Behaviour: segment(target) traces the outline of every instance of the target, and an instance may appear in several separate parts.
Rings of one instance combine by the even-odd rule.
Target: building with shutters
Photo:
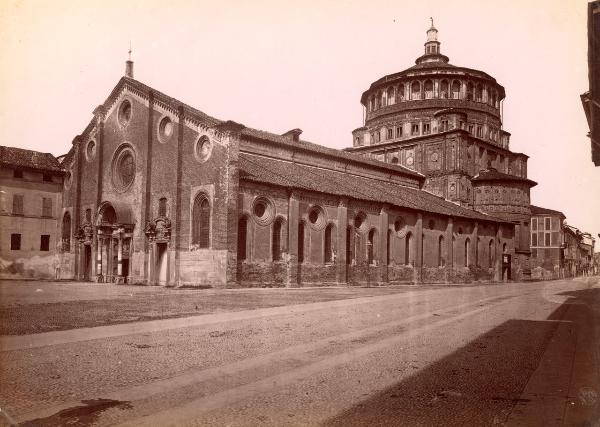
[[[54,278],[58,275],[55,255],[60,244],[60,233],[58,218],[62,210],[62,190],[63,170],[57,159],[51,154],[10,147],[0,146],[0,279],[17,278]]]

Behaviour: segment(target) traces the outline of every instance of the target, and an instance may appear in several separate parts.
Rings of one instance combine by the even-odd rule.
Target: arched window
[[[209,248],[210,220],[210,202],[205,194],[200,193],[196,197],[194,201],[192,213],[192,244],[197,245],[201,248]]]
[[[444,237],[440,236],[438,240],[438,266],[440,267],[444,267],[445,265],[444,250]]]
[[[335,262],[334,251],[335,251],[335,247],[333,239],[334,239],[335,226],[332,224],[328,224],[325,230],[324,241],[324,263],[331,263]]]
[[[452,84],[451,93],[452,91],[452,98],[455,99],[459,99],[460,95],[460,88],[461,86],[459,81],[455,80],[454,80]]]
[[[71,229],[71,217],[68,211],[63,215],[62,228],[62,250],[65,252],[70,252]]]
[[[425,98],[426,99],[432,99],[433,97],[433,93],[434,89],[433,82],[430,80],[426,80],[424,84]]]
[[[421,99],[421,87],[420,82],[416,81],[412,83],[411,88],[411,99],[416,100]]]
[[[503,254],[507,253],[507,244],[505,243],[503,244],[503,248],[502,250]]]
[[[481,84],[477,84],[477,85],[475,88],[475,101],[480,102],[482,102],[482,88]]]
[[[159,199],[158,214],[158,216],[165,217],[167,214],[167,198],[163,197]]]
[[[304,222],[300,222],[298,226],[298,260],[299,264],[304,262],[305,236],[305,224]]]
[[[376,97],[376,108],[380,108],[382,105],[382,94],[383,93],[379,92]]]
[[[406,234],[405,241],[405,265],[410,265],[412,256],[411,252],[412,240],[412,232],[411,234],[410,232]]]
[[[282,244],[281,246],[282,222],[283,222],[281,218],[278,218],[273,224],[272,248],[272,260],[277,261],[281,260]]]
[[[398,157],[394,157],[391,159],[391,163],[394,164],[398,164]]]
[[[455,263],[454,259],[456,251],[456,239],[453,235],[452,240],[452,257],[450,257],[451,268],[452,267],[454,267]]]
[[[405,88],[404,84],[400,84],[397,91],[397,102],[400,101],[404,101],[405,99]]]
[[[467,267],[468,267],[470,262],[469,258],[470,250],[470,240],[468,237],[465,242],[464,249],[464,266]]]
[[[471,101],[472,99],[473,101],[473,91],[474,93],[473,84],[470,82],[468,82],[466,86],[466,99]]]
[[[449,98],[449,85],[447,80],[443,80],[440,82],[439,97],[444,99]]]
[[[247,259],[247,242],[248,226],[248,222],[247,217],[243,216],[245,217],[240,218],[238,224],[238,240],[237,253],[238,261],[242,261]]]
[[[489,241],[488,250],[488,265],[489,267],[493,267],[493,249],[494,251],[493,243],[494,243],[493,239]]]
[[[374,260],[374,255],[375,235],[376,231],[375,229],[371,229],[368,235],[367,248],[367,260],[369,265],[373,264]]]
[[[387,91],[387,98],[388,104],[392,104],[396,102],[395,100],[394,91],[394,87],[390,87]]]

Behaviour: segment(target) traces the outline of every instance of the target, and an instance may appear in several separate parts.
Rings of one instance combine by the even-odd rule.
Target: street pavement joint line
[[[346,299],[312,303],[291,305],[203,315],[178,318],[164,319],[86,328],[47,332],[27,335],[7,336],[0,336],[0,352],[42,347],[54,345],[131,335],[148,332],[154,332],[233,321],[248,320],[262,317],[302,313],[324,309],[330,309],[379,302],[387,302],[391,299],[401,300],[418,296],[427,296],[439,290],[430,290],[418,292],[411,291],[400,294],[376,296]]]
[[[199,398],[179,406],[160,411],[156,413],[125,421],[120,426],[159,426],[181,425],[203,413],[214,410],[248,397],[271,391],[289,384],[302,381],[324,370],[334,368],[397,344],[405,340],[408,333],[412,335],[426,332],[503,305],[509,303],[510,299],[495,304],[468,311],[454,317],[441,319],[429,324],[418,327],[413,330],[361,347],[331,356],[308,365],[223,391],[210,396]]]
[[[371,335],[384,330],[413,323],[420,320],[431,319],[433,314],[451,314],[456,311],[495,301],[503,302],[526,294],[512,296],[500,295],[458,305],[453,305],[443,308],[436,308],[424,313],[388,322],[354,331],[326,337],[307,344],[300,344],[277,351],[234,362],[227,365],[214,367],[200,370],[187,371],[173,377],[106,393],[95,392],[94,396],[101,395],[105,398],[120,401],[137,401],[183,387],[207,381],[223,375],[233,375],[262,366],[267,366],[273,361],[281,361],[285,357],[297,359],[301,354],[305,355],[330,345],[332,340],[337,344]],[[26,412],[16,417],[19,422],[48,417],[62,410],[71,408],[80,404],[79,400],[52,405]]]

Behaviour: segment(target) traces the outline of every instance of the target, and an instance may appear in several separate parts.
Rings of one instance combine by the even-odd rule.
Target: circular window
[[[128,146],[124,146],[118,150],[113,158],[112,171],[113,184],[118,191],[123,191],[130,187],[135,178],[136,167],[135,164],[135,158],[133,150]]]
[[[367,228],[366,214],[364,212],[360,212],[355,216],[354,221],[354,228],[360,232],[365,232]]]
[[[414,158],[411,156],[412,157],[408,157],[406,161],[407,165],[412,166],[414,162]]]
[[[169,140],[173,133],[174,127],[172,120],[168,117],[163,117],[159,123],[158,129],[159,141],[164,143]]]
[[[94,140],[91,140],[87,143],[85,152],[86,158],[89,162],[90,161],[95,157],[96,151],[96,144]]]
[[[260,203],[256,203],[254,207],[254,214],[259,218],[263,218],[265,214],[266,210],[266,205],[262,202],[258,202]]]
[[[194,154],[197,160],[201,162],[205,161],[210,157],[212,150],[212,143],[208,136],[202,135],[196,142],[194,149]]]
[[[322,229],[325,225],[325,213],[323,209],[319,206],[314,206],[310,208],[308,214],[308,218],[309,222],[313,228],[318,229]]]
[[[437,162],[439,157],[438,153],[437,152],[433,152],[435,153],[432,153],[430,158],[432,162]]]
[[[261,225],[266,225],[270,224],[274,216],[274,208],[272,203],[267,198],[263,197],[257,197],[253,204],[252,211],[254,215],[254,219]]]
[[[130,101],[126,99],[127,100],[123,100],[119,108],[118,116],[118,120],[121,125],[124,126],[128,124],[131,118],[132,112],[132,106]]]
[[[398,218],[394,223],[394,229],[396,232],[400,232],[403,228],[405,224],[403,219],[402,218]]]

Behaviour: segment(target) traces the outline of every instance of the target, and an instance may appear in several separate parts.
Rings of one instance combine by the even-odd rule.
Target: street
[[[600,281],[597,276],[572,280],[491,285],[431,287],[219,290],[178,290],[153,287],[55,283],[0,283],[2,334],[0,338],[0,425],[49,426],[53,425],[204,426],[360,426],[417,425],[600,426]],[[117,301],[120,312],[111,311],[111,301]],[[170,302],[157,310],[160,300]]]

